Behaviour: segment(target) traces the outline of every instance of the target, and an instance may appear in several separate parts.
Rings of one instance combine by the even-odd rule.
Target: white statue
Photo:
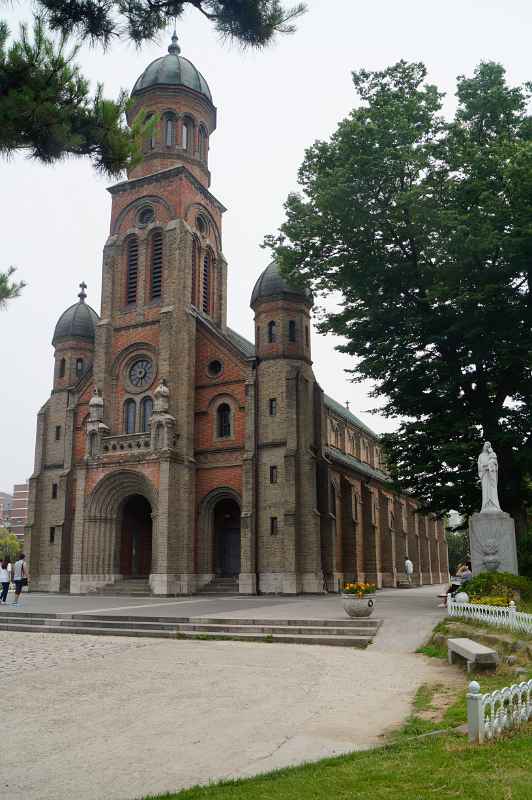
[[[501,510],[498,498],[497,484],[498,478],[498,463],[496,454],[492,448],[490,442],[485,442],[482,450],[478,458],[478,472],[481,483],[482,491],[482,504],[481,513],[501,513]]]

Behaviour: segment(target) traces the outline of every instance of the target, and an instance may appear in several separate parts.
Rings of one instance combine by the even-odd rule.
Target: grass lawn
[[[469,745],[463,736],[449,735],[399,742],[393,745],[285,770],[250,779],[190,789],[167,797],[177,800],[317,800],[426,800],[433,797],[442,800],[467,797],[467,800],[530,800],[532,796],[532,774],[530,767],[532,752],[532,729],[481,747]]]

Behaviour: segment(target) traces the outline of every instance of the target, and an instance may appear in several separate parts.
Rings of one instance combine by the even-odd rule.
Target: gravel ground
[[[333,647],[211,641],[173,641],[111,637],[0,632],[2,691],[9,704],[13,724],[4,732],[0,754],[0,787],[11,800],[126,800],[234,776],[242,776],[374,745],[384,733],[407,717],[413,693],[421,683],[447,681],[450,669],[400,648],[392,629],[389,638],[379,633],[380,644],[363,651]],[[420,627],[413,618],[417,638]]]

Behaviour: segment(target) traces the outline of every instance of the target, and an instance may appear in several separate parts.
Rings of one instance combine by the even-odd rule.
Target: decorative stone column
[[[100,390],[94,386],[93,395],[89,403],[89,419],[86,426],[86,458],[91,459],[96,458],[101,455],[102,449],[102,441],[103,437],[109,434],[109,428],[103,423],[104,413],[104,401]]]

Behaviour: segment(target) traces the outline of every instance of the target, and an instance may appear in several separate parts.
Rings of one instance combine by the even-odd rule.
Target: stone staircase
[[[379,629],[381,622],[373,619],[311,620],[283,620],[227,618],[176,618],[154,617],[45,613],[2,610],[0,614],[0,630],[45,633],[57,633],[146,637],[174,639],[207,639],[299,644],[312,644],[364,648],[370,644]]]
[[[235,595],[239,594],[238,577],[234,576],[224,577],[226,576],[217,576],[198,591],[197,594],[230,595]]]
[[[98,594],[110,595],[139,596],[151,596],[151,593],[148,578],[122,578],[114,583],[105,585],[97,590]]]

